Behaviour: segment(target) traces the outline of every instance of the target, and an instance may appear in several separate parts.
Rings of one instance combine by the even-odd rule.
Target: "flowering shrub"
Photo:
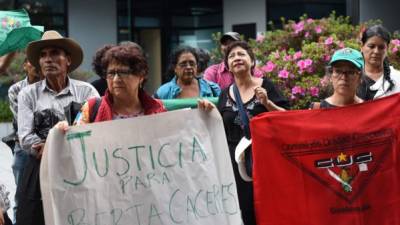
[[[359,35],[365,26],[361,25],[355,26],[351,25],[348,17],[339,16],[338,18],[333,12],[329,17],[320,19],[312,19],[305,16],[301,17],[299,22],[282,20],[283,28],[276,30],[266,32],[255,39],[250,41],[258,61],[258,65],[268,78],[272,80],[290,101],[293,108],[298,109],[307,108],[310,102],[317,101],[331,95],[330,90],[329,79],[326,75],[326,67],[331,57],[335,51],[341,48],[348,47],[356,49],[360,49]],[[393,39],[388,50],[388,56],[390,61],[396,68],[400,67],[400,39]],[[377,21],[372,21],[367,24],[372,24],[377,23]]]
[[[390,45],[389,44],[388,54],[389,60],[394,67],[398,69],[400,68],[400,39],[392,39]]]

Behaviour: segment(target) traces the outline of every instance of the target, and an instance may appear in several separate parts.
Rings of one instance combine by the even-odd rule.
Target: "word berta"
[[[147,173],[152,170],[161,170],[177,168],[183,168],[185,164],[203,162],[207,161],[207,155],[196,137],[191,138],[190,142],[179,141],[175,144],[167,143],[157,144],[157,146],[149,144],[147,145],[133,145],[126,147],[118,147],[110,149],[103,148],[103,151],[89,151],[84,139],[91,136],[91,131],[84,132],[72,133],[68,134],[67,139],[71,146],[73,141],[80,142],[80,159],[82,166],[82,173],[78,175],[73,179],[69,178],[64,178],[64,183],[75,186],[80,185],[86,181],[88,171],[95,170],[98,177],[104,177],[114,175],[121,177],[134,174]],[[103,154],[101,162],[98,154]],[[77,163],[75,159],[74,163]]]

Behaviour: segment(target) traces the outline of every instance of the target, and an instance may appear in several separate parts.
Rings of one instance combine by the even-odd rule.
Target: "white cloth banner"
[[[54,129],[50,131],[42,160],[40,178],[46,224],[59,225],[165,225],[184,224],[203,225],[224,224],[238,225],[242,224],[238,202],[236,187],[222,120],[218,112],[214,110],[209,113],[197,110],[180,110],[153,115],[72,127],[66,134]]]

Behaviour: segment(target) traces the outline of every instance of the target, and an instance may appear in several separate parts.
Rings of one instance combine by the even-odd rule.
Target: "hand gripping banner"
[[[283,113],[276,112],[263,114],[251,121],[251,126],[253,141],[255,203],[257,219],[257,224],[266,225],[400,225],[400,156],[399,152],[400,104],[400,95],[394,95],[389,97],[361,104],[346,107],[330,109],[291,111]]]

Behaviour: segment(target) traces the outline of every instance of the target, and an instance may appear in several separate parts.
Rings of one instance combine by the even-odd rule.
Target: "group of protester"
[[[202,76],[200,67],[199,51],[191,47],[178,47],[171,56],[169,71],[173,76],[172,80],[162,85],[153,95],[147,94],[143,87],[146,81],[149,69],[145,54],[140,46],[132,42],[127,42],[116,45],[107,45],[98,50],[93,59],[93,70],[102,78],[91,84],[69,78],[68,74],[75,70],[82,62],[83,54],[81,47],[72,39],[63,37],[55,31],[46,31],[41,40],[32,42],[27,47],[27,60],[23,63],[28,78],[13,85],[9,90],[10,104],[16,123],[15,127],[19,137],[14,148],[14,159],[13,170],[17,186],[16,203],[16,225],[44,224],[43,208],[41,198],[39,174],[40,162],[49,129],[53,127],[66,131],[69,126],[148,115],[167,111],[160,99],[211,97],[220,97],[216,105],[206,100],[199,100],[198,107],[206,111],[217,108],[222,117],[236,182],[242,217],[245,225],[256,224],[253,201],[253,189],[252,182],[246,182],[241,177],[238,166],[234,158],[236,147],[243,137],[250,138],[249,120],[258,114],[271,111],[284,111],[290,108],[289,102],[268,78],[263,77],[261,71],[256,68],[256,60],[251,48],[246,42],[240,40],[240,35],[232,31],[223,35],[220,41],[224,59],[221,63],[208,67]],[[347,106],[389,95],[400,91],[400,73],[390,66],[386,56],[391,34],[380,24],[369,28],[362,33],[362,43],[361,52],[355,49],[346,48],[335,51],[327,67],[334,94],[325,99],[309,104],[312,109]],[[0,207],[5,214],[0,219],[0,225],[11,223],[5,212],[9,206],[4,190],[0,185]],[[251,154],[246,154],[247,170],[251,174]]]

